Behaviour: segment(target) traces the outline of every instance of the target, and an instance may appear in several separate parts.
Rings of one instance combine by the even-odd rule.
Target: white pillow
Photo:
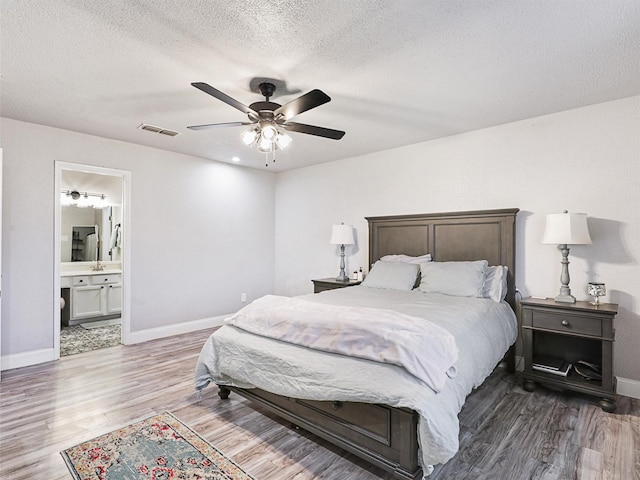
[[[431,254],[427,254],[420,256],[411,256],[403,254],[393,254],[384,256],[379,260],[386,261],[396,261],[408,263],[420,263],[433,261],[432,260]]]
[[[428,293],[437,293],[454,296],[473,297],[483,297],[484,293],[485,270],[488,265],[487,260],[481,260],[477,261],[443,262],[430,262],[421,264],[421,281],[419,287],[420,291]]]
[[[364,280],[361,285],[373,288],[391,289],[409,291],[414,288],[420,269],[420,265],[402,262],[381,261],[377,261],[373,266],[371,270]]]
[[[420,265],[423,263],[432,261],[432,257],[430,253],[420,256],[411,256],[403,254],[393,254],[384,256],[379,260],[386,261],[394,261]],[[419,274],[416,278],[416,283],[414,284],[414,288],[418,286],[420,282],[420,278]]]
[[[490,298],[497,302],[501,302],[506,296],[508,288],[507,281],[508,267],[504,266],[487,266],[485,274],[484,298]]]

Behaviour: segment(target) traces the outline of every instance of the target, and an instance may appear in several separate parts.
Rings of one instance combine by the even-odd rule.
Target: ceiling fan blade
[[[280,115],[284,116],[284,119],[287,120],[299,114],[329,102],[332,99],[321,90],[315,89],[297,98],[278,108],[274,112],[274,116],[278,117]]]
[[[224,93],[205,83],[201,82],[195,82],[190,84],[191,85],[206,93],[239,110],[248,115],[252,118],[257,118],[256,112],[247,106],[238,101]]]
[[[291,131],[313,135],[327,138],[337,140],[341,139],[345,134],[346,132],[327,128],[304,124],[294,122],[290,122],[282,125],[282,127],[286,129]]]
[[[248,122],[229,122],[227,123],[223,123],[207,124],[201,125],[187,126],[188,129],[195,130],[202,130],[211,128],[224,127],[228,127],[246,125],[251,125],[254,123]]]

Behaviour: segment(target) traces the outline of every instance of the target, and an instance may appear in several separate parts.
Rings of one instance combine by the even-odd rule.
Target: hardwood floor
[[[206,388],[200,401],[193,389],[193,371],[199,350],[210,332],[196,332],[132,346],[119,346],[65,357],[57,362],[3,372],[0,388],[0,478],[4,480],[34,479],[67,480],[71,477],[59,453],[63,449],[152,414],[168,410],[241,465],[259,480],[297,479],[349,480],[392,479],[390,475],[306,432],[293,429],[291,425],[249,405],[247,401],[233,394],[228,401],[220,401],[215,388]],[[449,463],[438,467],[430,478],[434,480],[467,479],[583,479],[640,480],[640,401],[620,396],[616,414],[603,413],[592,398],[571,395],[540,388],[529,394],[516,385],[518,379],[498,370],[469,398],[461,414],[460,451]]]

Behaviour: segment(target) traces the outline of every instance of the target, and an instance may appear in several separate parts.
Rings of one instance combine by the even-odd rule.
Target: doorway
[[[129,294],[130,264],[128,250],[130,199],[130,172],[101,167],[61,162],[55,162],[55,211],[54,306],[54,342],[55,358],[62,356],[128,343],[130,330],[129,309],[130,305]]]

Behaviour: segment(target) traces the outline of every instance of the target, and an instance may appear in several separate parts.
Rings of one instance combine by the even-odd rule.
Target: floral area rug
[[[168,412],[166,412],[119,429],[60,452],[75,480],[170,480],[255,480],[231,460]]]

